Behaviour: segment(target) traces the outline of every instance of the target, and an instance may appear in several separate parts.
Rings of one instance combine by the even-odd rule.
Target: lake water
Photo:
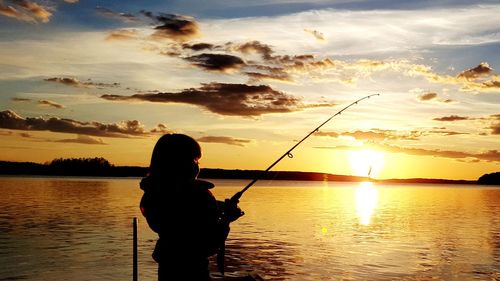
[[[227,247],[226,262],[228,272],[256,271],[267,280],[500,280],[500,188],[456,185],[371,185],[365,183],[262,181],[245,194],[239,205],[247,214],[233,224]],[[44,178],[0,177],[0,280],[132,280],[132,218],[139,217],[139,280],[156,280],[156,265],[150,256],[157,236],[148,227],[137,206],[143,192],[138,187],[139,179]],[[213,180],[217,185],[213,192],[219,200],[229,197],[242,188],[249,181],[231,180]]]

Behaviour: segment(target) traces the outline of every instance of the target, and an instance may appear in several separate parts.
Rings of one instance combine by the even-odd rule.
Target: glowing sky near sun
[[[186,133],[199,140],[203,148],[202,166],[215,168],[264,169],[299,139],[345,105],[368,94],[382,94],[357,105],[333,120],[294,152],[295,157],[279,164],[275,169],[325,172],[339,174],[365,175],[370,167],[375,178],[404,178],[408,177],[472,179],[500,169],[500,17],[500,5],[494,1],[476,1],[472,4],[454,4],[449,1],[399,1],[395,5],[385,1],[146,1],[72,1],[0,0],[0,160],[46,162],[58,157],[103,157],[118,165],[147,165],[154,142],[164,132]]]

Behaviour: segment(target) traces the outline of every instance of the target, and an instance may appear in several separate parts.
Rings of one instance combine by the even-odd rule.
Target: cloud
[[[328,137],[337,138],[343,136],[347,136],[352,137],[359,141],[380,142],[390,140],[406,140],[413,141],[420,140],[422,137],[436,135],[443,136],[464,135],[469,133],[458,132],[454,131],[446,130],[446,128],[437,128],[433,130],[422,130],[402,131],[392,130],[376,129],[372,129],[368,131],[363,131],[359,130],[352,132],[342,132],[340,133],[328,131],[320,131],[314,134],[317,136],[324,136]]]
[[[329,131],[318,131],[314,133],[317,136],[324,136],[329,137],[336,138],[340,136],[340,134],[335,132]]]
[[[491,68],[487,62],[482,62],[477,66],[473,68],[466,70],[465,70],[458,74],[457,78],[464,78],[468,80],[475,79],[481,76],[487,75],[492,73],[493,69]]]
[[[449,104],[450,103],[454,103],[454,100],[448,99],[441,99],[439,98],[437,93],[431,92],[427,92],[429,93],[424,93],[418,96],[417,95],[417,100],[421,102],[430,102],[441,103],[445,103]]]
[[[106,145],[106,144],[101,138],[97,139],[84,135],[79,135],[74,139],[65,139],[57,140],[54,142],[67,143],[72,143],[87,144],[91,144]]]
[[[61,83],[62,84],[72,86],[79,87],[83,86],[83,82],[82,84],[78,79],[74,78],[64,77],[53,77],[55,78],[50,78],[44,79],[44,81]]]
[[[156,134],[164,134],[173,133],[173,131],[168,129],[166,125],[160,123],[154,128],[150,130],[151,133]]]
[[[325,147],[314,147],[320,149],[350,150],[356,150],[370,148],[376,150],[392,153],[401,153],[409,155],[424,156],[430,156],[437,157],[450,158],[459,160],[461,159],[472,158],[473,161],[480,160],[488,161],[493,162],[500,162],[500,151],[496,150],[489,150],[482,152],[477,153],[469,152],[446,150],[405,147],[398,146],[386,144],[369,144],[371,145],[357,146],[347,146]]]
[[[72,4],[78,3],[80,1],[78,0],[64,0],[64,2]]]
[[[22,21],[34,23],[40,22],[45,23],[49,22],[50,18],[52,14],[49,7],[45,7],[37,3],[26,0],[12,0],[7,2],[12,5],[7,5],[3,4],[3,1],[0,1],[0,15],[2,15],[16,19]]]
[[[379,141],[386,140],[418,140],[422,134],[421,132],[417,131],[408,131],[404,132],[392,130],[374,129],[369,130],[371,131],[363,131],[359,130],[352,132],[344,132],[340,133],[330,132],[317,132],[316,135],[321,136],[337,137],[340,136],[347,136],[355,138],[357,140]]]
[[[425,77],[429,81],[433,83],[444,84],[449,84],[460,85],[462,91],[471,92],[469,91],[482,92],[496,92],[500,91],[500,76],[493,73],[493,69],[489,67],[488,63],[482,61],[478,66],[461,72],[456,76],[444,75],[434,73],[430,67],[422,65],[402,63],[400,68],[405,71],[407,75],[411,76],[418,75]]]
[[[196,140],[200,142],[213,143],[221,143],[231,145],[239,146],[243,146],[248,143],[250,142],[250,140],[233,138],[234,137],[218,136],[205,136],[200,138]]]
[[[215,48],[215,45],[207,43],[199,43],[191,44],[185,43],[180,46],[184,49],[188,49],[194,51],[211,50]]]
[[[467,120],[471,120],[471,118],[469,117],[464,116],[450,115],[451,116],[447,116],[436,118],[435,118],[432,120],[448,122],[457,121]]]
[[[390,145],[376,145],[380,148],[387,152],[399,153],[403,153],[411,155],[428,156],[440,157],[460,159],[463,158],[475,158],[480,160],[491,161],[500,161],[500,151],[494,150],[490,150],[480,153],[474,153],[458,151],[428,149],[418,148],[401,147]]]
[[[259,82],[265,80],[277,81],[282,82],[292,82],[293,80],[291,76],[285,72],[272,72],[268,73],[254,72],[246,72],[243,74],[246,74],[250,79],[249,78],[249,83],[254,83]]]
[[[56,108],[60,109],[65,108],[65,106],[56,102],[48,100],[39,100],[38,99],[37,104],[43,106],[47,106]],[[10,99],[15,102],[30,102],[34,100],[27,98],[23,98],[15,97]]]
[[[39,117],[29,118],[23,118],[12,110],[0,111],[0,128],[9,129],[31,131],[47,131],[63,133],[71,133],[83,135],[87,135],[105,137],[124,138],[144,136],[149,134],[140,123],[139,121],[135,120],[124,121],[120,123],[112,123],[108,124],[97,122],[83,122],[70,119],[53,117],[46,119]]]
[[[239,70],[246,63],[240,58],[235,56],[224,54],[212,54],[205,53],[201,54],[184,58],[186,60],[190,62],[194,65],[203,69],[211,71],[227,72],[230,71]]]
[[[78,79],[69,77],[55,77],[51,78],[44,79],[44,81],[51,82],[53,82],[63,84],[68,86],[81,87],[87,88],[90,87],[100,88],[111,87],[117,87],[121,84],[114,82],[116,83],[104,83],[94,82],[89,79],[85,82],[79,81]]]
[[[192,39],[198,37],[200,33],[198,24],[190,17],[181,15],[160,13],[157,15],[155,15],[151,12],[142,10],[141,13],[147,17],[153,19],[157,25],[153,28],[156,30],[153,34],[152,37],[156,39],[170,39],[179,42],[184,42]]]
[[[119,30],[111,31],[106,38],[106,40],[110,41],[117,40],[128,40],[137,39],[138,33],[138,31],[134,29],[121,29]]]
[[[491,126],[489,127],[492,131],[491,130],[491,134],[496,135],[500,135],[500,114],[490,115],[490,119],[492,122]]]
[[[323,33],[320,32],[316,30],[306,29],[304,29],[305,32],[310,34],[314,36],[318,41],[324,41],[326,40]]]
[[[108,18],[119,20],[123,22],[134,22],[139,21],[137,17],[129,13],[121,13],[110,10],[110,9],[98,6],[97,8],[96,6],[96,11],[98,15]]]
[[[465,135],[469,133],[452,131],[443,129],[444,130],[433,130],[426,132],[430,134],[435,134],[445,136],[461,135]]]
[[[190,88],[177,93],[168,93],[136,94],[131,96],[109,95],[100,96],[104,99],[116,101],[137,100],[165,103],[183,103],[201,106],[212,112],[222,115],[237,116],[259,116],[263,114],[292,112],[300,109],[302,105],[301,101],[297,98],[273,89],[270,86],[262,85],[230,84],[213,82],[208,84],[204,84],[199,88]]]
[[[28,102],[32,100],[28,98],[24,98],[14,97],[10,99],[15,102]]]
[[[38,103],[39,105],[52,107],[56,108],[61,109],[65,108],[65,106],[61,104],[48,100],[39,100]]]
[[[418,99],[421,101],[426,101],[433,100],[438,97],[437,93],[429,92],[430,93],[426,93],[419,96]]]
[[[314,72],[330,69],[336,66],[330,58],[318,59],[313,55],[306,54],[300,55],[274,55],[274,51],[272,47],[259,41],[251,41],[243,43],[237,43],[229,42],[225,44],[227,52],[238,52],[245,55],[258,54],[262,61],[253,61],[245,65],[245,74],[251,79],[248,81],[252,83],[264,80],[270,80],[289,83],[294,81],[292,74],[301,74],[309,77],[314,76]]]
[[[19,11],[15,8],[14,7],[5,5],[1,2],[0,3],[0,15],[1,15],[18,19],[18,20],[27,21],[32,21],[32,17],[28,17]]]
[[[274,52],[271,47],[271,46],[262,43],[258,41],[251,41],[245,43],[233,46],[232,46],[232,50],[233,49],[240,52],[244,54],[247,54],[256,53],[261,55],[262,59],[266,60],[270,60],[274,57],[272,55]],[[231,46],[232,45],[230,42],[229,46]]]

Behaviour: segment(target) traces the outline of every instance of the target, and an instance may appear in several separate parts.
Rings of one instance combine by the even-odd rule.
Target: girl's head
[[[164,134],[157,142],[153,150],[149,172],[149,175],[155,177],[168,177],[172,179],[188,180],[196,178],[199,172],[198,160],[201,158],[201,146],[192,138],[183,134]]]

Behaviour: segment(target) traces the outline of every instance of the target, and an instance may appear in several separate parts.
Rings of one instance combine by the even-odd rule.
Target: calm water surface
[[[489,187],[446,185],[375,185],[356,183],[336,183],[276,181],[263,181],[245,194],[240,204],[246,215],[233,224],[227,248],[226,263],[228,272],[256,271],[267,280],[500,280],[500,189]],[[138,187],[139,179],[35,178],[0,177],[0,280],[131,280],[132,268],[132,217],[139,217],[139,252],[140,280],[155,280],[156,265],[150,258],[156,237],[139,213],[138,205],[142,192]],[[215,180],[217,187],[213,190],[218,199],[229,197],[244,186],[248,181]]]

